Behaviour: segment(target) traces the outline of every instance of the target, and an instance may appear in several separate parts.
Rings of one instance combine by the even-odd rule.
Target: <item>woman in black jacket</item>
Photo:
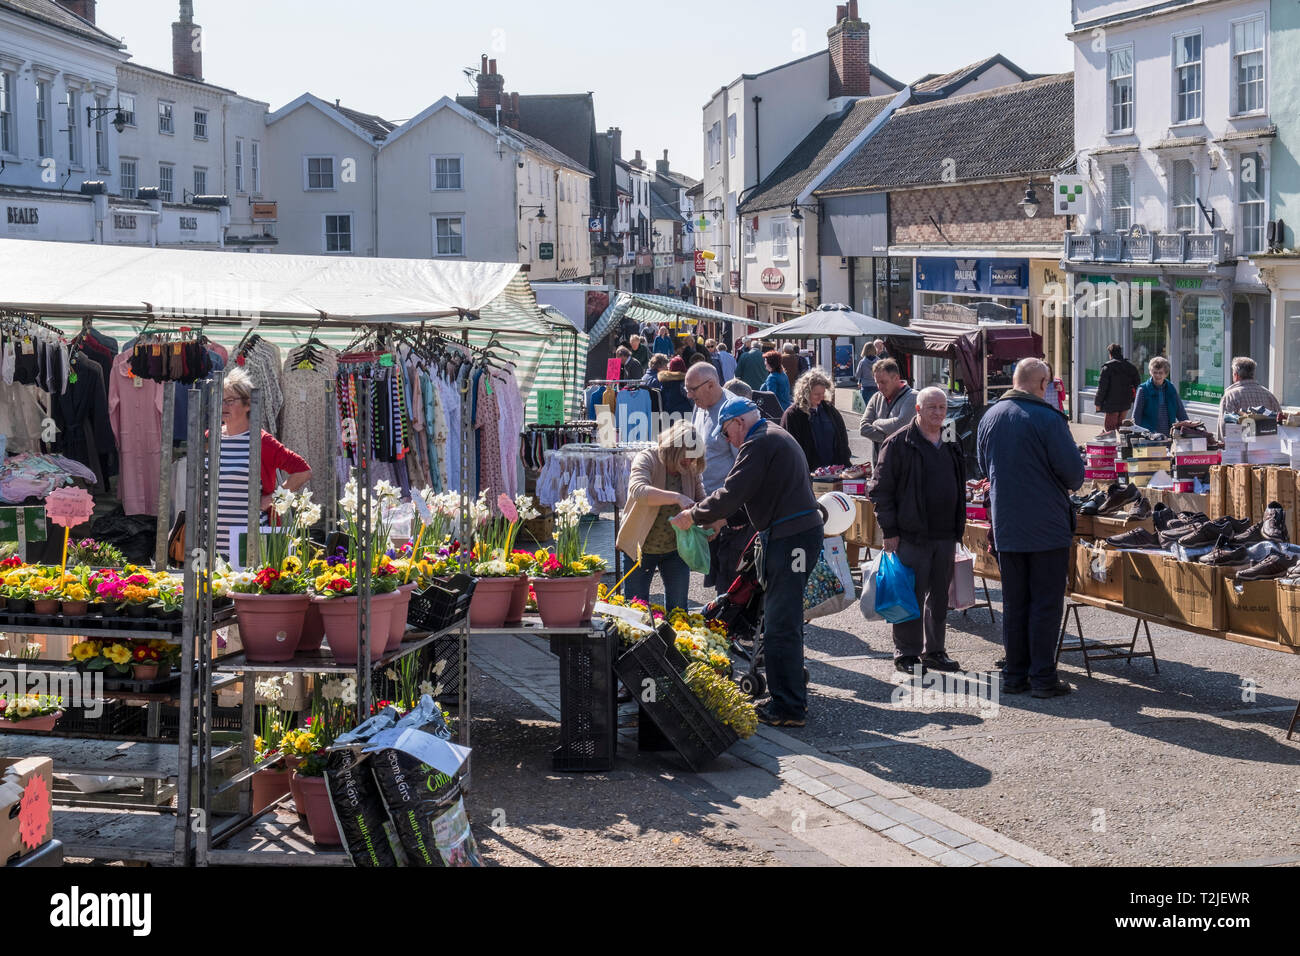
[[[827,399],[832,387],[832,381],[824,368],[816,367],[801,375],[795,385],[792,403],[783,415],[781,426],[793,436],[803,450],[811,472],[828,465],[849,466],[851,462],[846,426],[840,413]]]
[[[667,370],[658,373],[663,406],[663,412],[689,418],[694,412],[694,404],[685,392],[684,383],[686,364],[681,356],[674,356],[668,363]]]

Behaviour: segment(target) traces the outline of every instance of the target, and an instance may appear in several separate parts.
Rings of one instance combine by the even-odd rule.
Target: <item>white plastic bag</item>
[[[956,547],[953,572],[948,593],[948,602],[949,610],[964,610],[976,604],[973,566],[974,562],[974,554],[959,543]]]
[[[861,567],[863,584],[861,597],[859,603],[859,609],[864,619],[870,621],[878,621],[883,620],[875,609],[875,586],[876,572],[879,561],[879,554]]]

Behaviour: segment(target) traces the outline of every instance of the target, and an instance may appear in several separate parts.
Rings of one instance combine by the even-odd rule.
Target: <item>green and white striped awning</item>
[[[620,292],[588,334],[591,341],[599,341],[625,317],[633,318],[640,326],[649,323],[674,326],[684,319],[720,322],[747,322],[751,324],[758,324],[744,318],[702,307],[688,301],[673,297],[636,293]]]

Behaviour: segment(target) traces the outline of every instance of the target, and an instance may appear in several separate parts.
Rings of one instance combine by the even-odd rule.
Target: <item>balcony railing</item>
[[[1218,264],[1230,262],[1233,255],[1231,236],[1224,230],[1216,230],[1210,233],[1103,232],[1098,231],[1079,234],[1069,232],[1065,233],[1065,256],[1067,261],[1083,263],[1167,263]]]

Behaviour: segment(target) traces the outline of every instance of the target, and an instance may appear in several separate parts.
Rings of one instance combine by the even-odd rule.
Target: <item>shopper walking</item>
[[[760,721],[775,726],[803,726],[806,722],[807,694],[803,676],[803,596],[809,570],[813,567],[822,546],[823,523],[798,444],[780,426],[764,421],[751,401],[736,399],[726,402],[719,415],[721,433],[738,451],[736,461],[723,486],[702,502],[676,516],[671,523],[684,530],[695,524],[706,525],[732,516],[743,508],[750,523],[764,534],[764,651],[771,702],[758,708]]]
[[[697,364],[686,371],[685,391],[695,404],[693,425],[705,444],[704,470],[701,479],[706,496],[721,488],[735,461],[736,449],[720,431],[720,414],[726,403],[742,396],[724,389],[718,381],[716,370],[712,366]],[[706,587],[715,587],[722,593],[730,586],[743,551],[753,533],[742,510],[731,517],[710,542],[710,569],[704,581]]]
[[[647,368],[651,354],[651,350],[648,344],[642,339],[641,335],[635,333],[630,336],[627,344],[630,352],[643,369]]]
[[[714,340],[706,340],[705,346],[711,357],[711,361],[718,374],[720,381],[724,382],[735,376],[736,370],[736,360],[726,348],[722,347]]]
[[[658,373],[662,400],[662,411],[670,415],[676,415],[680,419],[688,419],[693,415],[694,407],[684,388],[686,364],[681,356],[674,356],[668,361],[667,370]]]
[[[784,413],[781,424],[803,449],[810,472],[826,466],[837,465],[847,466],[851,464],[851,456],[845,423],[841,414],[828,399],[833,387],[830,377],[824,368],[817,367],[804,374],[795,385],[792,404]]]
[[[1069,495],[1083,484],[1084,468],[1065,416],[1044,401],[1048,379],[1047,365],[1036,359],[1026,359],[1017,364],[1011,389],[985,413],[977,432],[977,460],[990,481],[992,539],[1000,569],[1003,593],[1003,636],[1005,655],[1001,690],[1014,695],[1031,690],[1034,697],[1049,698],[1069,693],[1072,688],[1057,677],[1056,646],[1062,616],[1075,519]]]
[[[1148,364],[1150,378],[1138,388],[1133,414],[1135,423],[1151,432],[1168,436],[1171,424],[1187,419],[1187,412],[1175,386],[1169,380],[1171,368],[1169,360],[1161,355],[1151,358]]]
[[[1141,381],[1137,368],[1123,357],[1121,344],[1115,343],[1108,346],[1109,359],[1102,366],[1095,396],[1095,409],[1105,416],[1103,426],[1104,431],[1111,431],[1119,427],[1133,404],[1136,393]]]
[[[876,357],[874,344],[868,343],[863,345],[854,377],[858,384],[862,397],[865,406],[875,392],[876,388],[872,370]]]
[[[783,369],[783,355],[775,351],[769,351],[763,356],[768,373],[759,390],[773,393],[777,398],[783,412],[788,408],[792,400],[790,380]]]
[[[860,435],[873,441],[872,453],[873,465],[878,460],[880,445],[896,432],[907,426],[916,415],[916,393],[901,377],[896,359],[888,358],[876,360],[872,371],[877,390],[868,403],[860,424]]]
[[[700,479],[705,459],[705,442],[690,422],[678,422],[661,433],[656,448],[639,452],[633,460],[627,491],[628,505],[616,546],[639,566],[629,573],[626,584],[626,595],[649,603],[650,588],[655,571],[659,572],[664,588],[666,610],[687,609],[690,569],[678,553],[676,535],[669,522],[685,508],[690,508],[705,497]]]
[[[792,389],[801,373],[801,366],[800,357],[797,346],[792,343],[786,343],[781,350],[781,364]]]
[[[1219,438],[1223,437],[1224,415],[1235,414],[1251,408],[1262,407],[1270,410],[1280,417],[1283,412],[1277,398],[1264,386],[1255,379],[1257,363],[1249,357],[1235,357],[1232,361],[1232,372],[1233,384],[1225,390],[1220,407],[1218,431]]]
[[[756,339],[751,342],[750,348],[737,359],[736,376],[746,382],[752,389],[762,390],[768,373],[761,342]]]
[[[917,603],[923,614],[914,620],[893,625],[896,670],[911,674],[918,665],[922,670],[959,671],[961,666],[947,655],[945,645],[949,587],[953,576],[956,543],[963,537],[965,522],[965,463],[960,443],[943,441],[943,425],[947,412],[947,394],[939,387],[927,387],[918,394],[916,419],[883,443],[870,494],[882,532],[884,551],[896,553],[902,564],[914,572]]]
[[[660,326],[651,351],[671,357],[675,354],[675,348],[667,326]]]

